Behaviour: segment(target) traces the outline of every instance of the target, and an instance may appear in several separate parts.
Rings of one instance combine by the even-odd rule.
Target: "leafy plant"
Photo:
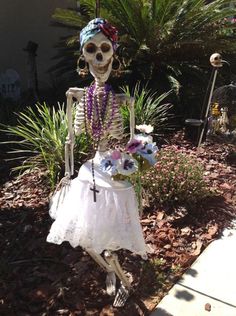
[[[140,78],[152,78],[155,73],[164,74],[171,83],[178,87],[178,82],[185,71],[191,70],[193,74],[196,72],[196,67],[207,65],[209,56],[215,51],[228,53],[235,51],[235,25],[230,18],[235,15],[235,9],[230,5],[235,4],[235,1],[223,0],[216,0],[206,4],[206,0],[180,0],[176,1],[168,0],[101,0],[101,17],[106,18],[118,28],[120,36],[120,43],[119,52],[126,61],[126,66]],[[58,8],[53,15],[54,20],[60,25],[72,28],[77,32],[81,30],[94,16],[96,2],[93,0],[81,0],[79,9],[74,10],[70,9],[62,9]],[[71,47],[76,46],[74,53],[78,54],[78,34],[74,33],[71,38],[67,39],[67,44]]]
[[[165,147],[157,153],[157,158],[158,161],[155,166],[142,177],[143,186],[147,194],[154,199],[162,204],[174,205],[178,204],[179,205],[191,206],[198,202],[209,194],[206,183],[204,180],[203,170],[203,166],[199,163],[195,157],[183,152],[174,146]]]
[[[224,59],[231,61],[232,68],[236,48],[235,33],[236,22],[232,18],[235,14],[236,1],[222,0],[208,1],[200,0],[100,0],[100,15],[116,26],[119,32],[119,44],[117,52],[125,68],[120,79],[131,84],[135,81],[149,82],[149,86],[154,91],[166,91],[174,89],[178,98],[172,102],[179,103],[175,110],[183,124],[185,118],[200,118],[204,97],[206,93],[206,82],[209,81],[211,68],[209,61],[210,55],[215,52],[222,53]],[[62,54],[57,56],[58,62],[53,69],[58,73],[68,73],[75,68],[79,53],[79,32],[89,21],[95,17],[95,10],[96,0],[81,0],[76,9],[56,9],[53,18],[56,24],[71,30],[71,35],[61,43]],[[79,79],[78,86],[85,86],[91,78]],[[122,84],[115,79],[114,84]],[[228,71],[225,75],[228,81]],[[224,68],[220,72],[224,72]]]
[[[123,92],[129,97],[132,95],[135,99],[135,121],[136,125],[147,124],[151,124],[154,128],[154,133],[158,135],[163,135],[163,133],[173,130],[173,125],[170,120],[175,116],[170,112],[173,107],[170,103],[164,104],[163,105],[163,101],[173,92],[171,91],[159,95],[155,92],[151,92],[147,87],[140,88],[140,84],[136,84],[133,92],[132,93],[129,87],[124,87]],[[128,105],[123,105],[121,109],[121,114],[122,112],[124,126],[126,131],[129,129],[129,122],[130,114]]]
[[[24,112],[17,113],[18,119],[18,124],[15,126],[5,126],[4,132],[13,139],[4,143],[15,147],[10,152],[13,156],[12,160],[19,160],[20,164],[13,170],[25,171],[24,170],[36,168],[46,168],[49,174],[51,185],[54,186],[63,170],[64,166],[64,146],[67,134],[67,120],[63,105],[58,104],[58,110],[54,107],[50,108],[45,104],[38,104],[34,107],[36,108],[30,107]],[[81,161],[81,160],[87,149],[88,144],[85,135],[82,135],[76,139],[75,154],[76,161]]]

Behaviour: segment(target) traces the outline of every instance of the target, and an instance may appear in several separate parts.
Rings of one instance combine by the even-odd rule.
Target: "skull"
[[[113,54],[114,52],[112,44],[110,40],[101,32],[99,32],[84,44],[82,51],[85,59],[89,66],[89,70],[93,77],[98,80],[105,83],[108,79],[112,69]]]
[[[219,53],[215,53],[211,55],[210,58],[210,62],[213,67],[222,67],[222,58],[220,54]]]

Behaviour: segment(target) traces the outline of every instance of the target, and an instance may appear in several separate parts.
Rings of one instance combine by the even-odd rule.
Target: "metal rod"
[[[133,139],[134,138],[135,124],[135,111],[134,107],[135,99],[136,98],[132,97],[130,99],[130,139]]]
[[[201,131],[199,138],[197,147],[199,147],[201,144],[205,128],[206,128],[208,113],[210,108],[212,96],[215,84],[218,71],[218,68],[214,68],[214,72],[212,84],[208,100],[208,102],[205,113],[204,118],[204,123],[202,128]]]
[[[100,15],[100,0],[96,0],[96,17],[97,19]]]

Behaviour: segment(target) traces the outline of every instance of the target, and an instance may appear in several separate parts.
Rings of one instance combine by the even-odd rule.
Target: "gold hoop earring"
[[[119,77],[121,73],[121,63],[117,56],[113,56],[112,66],[112,70],[115,76]]]
[[[77,62],[77,70],[78,74],[82,77],[86,77],[84,76],[88,75],[88,65],[83,55],[81,55]]]

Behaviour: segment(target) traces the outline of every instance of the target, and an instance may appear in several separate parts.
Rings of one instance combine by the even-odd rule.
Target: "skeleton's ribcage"
[[[120,109],[116,109],[110,126],[109,127],[108,131],[104,131],[106,135],[106,137],[109,136],[116,139],[122,139],[124,130],[123,129],[123,122],[121,114],[119,110]],[[77,104],[76,111],[76,112],[74,124],[75,134],[78,135],[85,130],[84,109],[83,100]],[[110,106],[108,110],[107,120],[108,122],[112,114],[112,109]]]
[[[117,139],[122,139],[124,131],[123,128],[123,122],[121,114],[119,110],[120,109],[117,109],[114,114],[114,120],[112,122],[110,127],[109,128],[109,135],[114,138]],[[112,111],[110,108],[110,116]]]
[[[80,135],[84,128],[84,110],[83,99],[82,101],[78,103],[76,107],[76,111],[74,123],[75,135]]]

